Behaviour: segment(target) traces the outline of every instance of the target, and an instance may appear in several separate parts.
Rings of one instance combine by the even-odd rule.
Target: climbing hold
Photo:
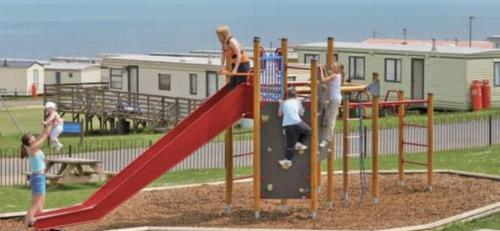
[[[304,188],[299,188],[299,192],[302,193],[306,192],[305,191]]]
[[[268,152],[272,152],[272,148],[270,147],[268,147],[267,150]]]
[[[261,117],[262,122],[267,122],[269,120],[270,116],[268,115],[262,114]]]
[[[278,164],[280,165],[282,169],[287,170],[291,167],[291,164],[287,163],[282,163],[284,164]]]
[[[268,191],[273,191],[273,185],[272,184],[268,184],[267,187],[266,187]]]

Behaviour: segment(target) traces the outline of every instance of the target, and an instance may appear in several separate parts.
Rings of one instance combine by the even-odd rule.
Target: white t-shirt
[[[332,100],[342,100],[341,89],[341,74],[335,74],[335,79],[331,81],[328,82],[329,94],[329,99]]]
[[[282,126],[285,126],[298,124],[302,122],[302,121],[300,116],[304,114],[304,109],[300,100],[296,98],[292,98],[284,101],[280,104],[280,108],[283,113],[283,121]]]

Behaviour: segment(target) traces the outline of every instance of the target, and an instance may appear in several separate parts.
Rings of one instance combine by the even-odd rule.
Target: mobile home
[[[94,63],[70,62],[63,62],[59,61],[55,62],[51,61],[45,68],[45,84],[53,84],[82,83],[97,82],[101,82],[101,71],[100,64]]]
[[[44,66],[40,63],[36,61],[23,60],[7,59],[2,59],[0,65],[0,94],[11,95],[31,95],[33,85],[36,89],[36,94],[43,94],[44,72]]]
[[[225,84],[225,76],[219,76],[217,72],[220,67],[220,59],[211,57],[201,57],[177,55],[173,56],[165,55],[153,55],[132,54],[128,55],[123,55],[104,57],[102,64],[102,80],[109,83],[109,88],[115,90],[167,96],[198,99],[204,98],[214,93]]]
[[[434,93],[437,108],[460,110],[467,110],[471,108],[471,95],[470,86],[473,80],[488,80],[491,86],[492,102],[493,107],[500,107],[500,49],[471,48],[427,45],[418,45],[370,44],[361,43],[335,42],[335,57],[337,61],[345,66],[346,78],[355,83],[371,83],[373,71],[379,73],[380,84],[382,93],[392,89],[403,90],[407,98],[422,99],[428,93]],[[299,62],[307,63],[313,58],[322,63],[326,62],[327,43],[308,43],[296,46],[295,50],[299,55]]]

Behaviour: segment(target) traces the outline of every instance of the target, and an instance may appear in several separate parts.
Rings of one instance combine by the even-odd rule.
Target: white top
[[[300,116],[304,114],[304,109],[300,100],[296,98],[292,98],[284,101],[280,104],[280,109],[283,113],[283,121],[282,126],[286,126],[298,124],[302,122],[301,118]]]
[[[332,100],[342,100],[341,89],[341,74],[335,74],[335,79],[331,81],[328,82],[329,95],[329,99]]]

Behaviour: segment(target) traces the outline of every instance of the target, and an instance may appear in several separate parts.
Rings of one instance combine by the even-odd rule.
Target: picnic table
[[[101,160],[78,158],[65,157],[61,158],[52,158],[46,159],[46,176],[49,181],[49,184],[56,185],[62,183],[84,183],[97,182],[102,180],[106,178],[107,174],[101,169]],[[54,175],[52,170],[56,165],[61,165]],[[29,172],[24,174],[29,176]]]

